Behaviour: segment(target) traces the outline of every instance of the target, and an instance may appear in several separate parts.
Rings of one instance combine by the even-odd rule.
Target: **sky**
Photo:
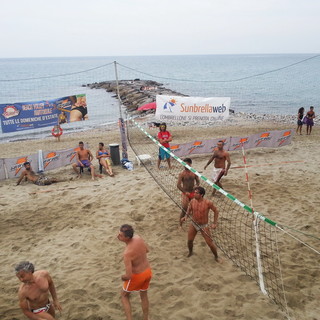
[[[37,57],[115,56],[231,54],[284,53],[320,53],[320,25],[319,21],[320,11],[320,1],[316,0],[161,0],[50,0],[0,0],[0,58]]]

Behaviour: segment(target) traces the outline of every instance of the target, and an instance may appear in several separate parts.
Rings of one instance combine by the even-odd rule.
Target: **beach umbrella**
[[[147,110],[156,109],[156,102],[150,102],[152,103],[148,103],[139,107],[137,110],[139,111],[143,111]]]

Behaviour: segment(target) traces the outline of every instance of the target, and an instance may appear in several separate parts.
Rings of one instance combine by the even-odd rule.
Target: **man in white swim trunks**
[[[224,145],[224,142],[220,140],[217,144],[217,148],[215,148],[212,156],[209,160],[207,164],[205,165],[204,170],[206,170],[207,166],[213,161],[214,161],[214,165],[212,178],[213,182],[221,188],[223,188],[221,183],[220,180],[223,176],[227,176],[228,171],[231,165],[231,162],[229,153],[223,149]],[[216,191],[216,189],[213,189],[213,195]],[[227,167],[226,165],[227,162]]]
[[[48,271],[42,270],[34,271],[34,265],[28,261],[24,261],[15,266],[16,277],[22,282],[18,294],[20,307],[25,316],[26,316],[30,319],[49,320],[55,320],[55,309],[62,310],[61,306],[58,300],[54,283]],[[52,298],[52,304],[49,299],[49,291]]]

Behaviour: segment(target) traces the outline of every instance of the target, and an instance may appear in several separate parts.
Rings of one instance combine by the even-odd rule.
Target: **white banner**
[[[156,95],[156,118],[162,121],[181,121],[204,122],[220,120],[224,120],[228,118],[231,99],[228,97],[213,97],[209,98],[197,97],[168,96],[164,95]]]

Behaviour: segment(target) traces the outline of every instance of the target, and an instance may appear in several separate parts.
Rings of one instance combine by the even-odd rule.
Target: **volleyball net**
[[[175,161],[169,171],[167,164],[162,164],[158,170],[156,165],[158,157],[159,148],[163,148],[155,137],[156,132],[151,129],[148,130],[146,124],[139,124],[131,117],[128,121],[127,132],[130,145],[136,155],[149,173],[163,190],[182,211],[181,202],[181,192],[177,187],[178,176],[186,166],[200,178],[200,185],[206,190],[206,194],[210,197],[214,187],[217,191],[213,199],[215,205],[219,211],[219,228],[211,230],[210,236],[224,254],[237,266],[258,283],[261,290],[280,306],[282,310],[287,311],[287,307],[281,275],[279,251],[277,250],[276,233],[277,231],[272,221],[265,222],[261,215],[257,213],[253,213],[251,208],[245,205],[237,199],[215,185],[209,180],[195,169],[189,166],[172,152],[165,149]],[[213,224],[213,212],[210,210],[209,219],[209,224]],[[176,135],[179,135],[179,128],[175,127],[171,129]]]

